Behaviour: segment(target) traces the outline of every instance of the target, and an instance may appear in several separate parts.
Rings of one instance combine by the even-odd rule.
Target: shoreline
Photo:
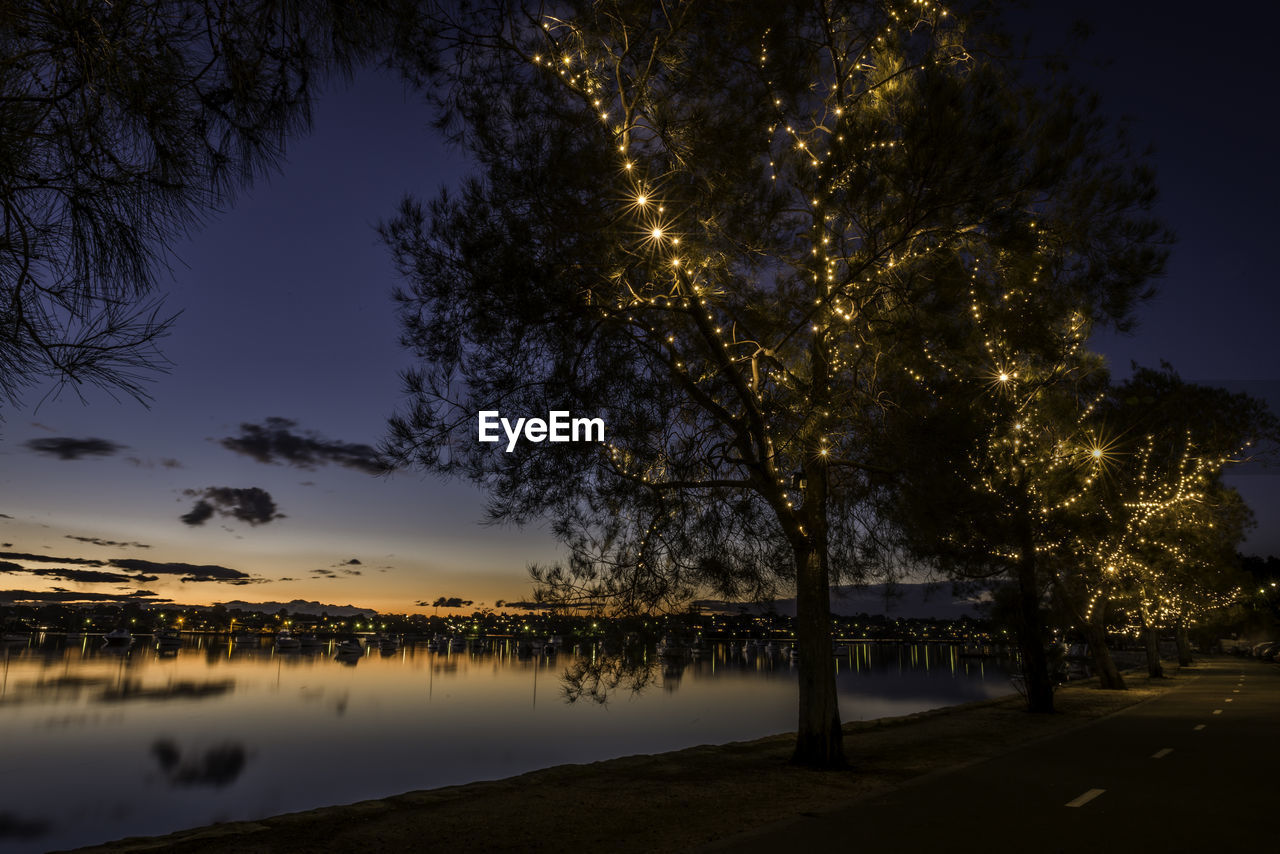
[[[789,732],[753,740],[544,768],[512,777],[409,792],[379,799],[190,829],[156,837],[133,837],[74,850],[80,854],[121,854],[156,851],[209,854],[231,850],[241,852],[406,851],[537,852],[588,846],[610,851],[694,850],[804,814],[824,812],[1081,727],[1188,683],[1193,668],[1160,681],[1129,672],[1129,691],[1102,691],[1094,678],[1061,686],[1054,696],[1058,712],[1050,716],[1030,715],[1018,694],[899,716],[844,724],[848,769],[816,772],[787,764],[794,736]]]

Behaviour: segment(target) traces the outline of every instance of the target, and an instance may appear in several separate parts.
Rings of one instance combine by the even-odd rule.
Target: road
[[[712,850],[737,852],[822,851],[912,852],[960,851],[1092,854],[1096,852],[1248,852],[1280,849],[1280,665],[1246,659],[1218,658],[1183,671],[1183,678],[1196,673],[1184,686],[1092,724],[955,771],[926,776],[895,791],[833,812],[801,818],[724,841]]]

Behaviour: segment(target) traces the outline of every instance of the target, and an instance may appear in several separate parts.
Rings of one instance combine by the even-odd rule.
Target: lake
[[[51,635],[26,645],[6,644],[0,691],[0,852],[38,852],[387,796],[405,791],[504,777],[547,766],[741,740],[795,730],[795,669],[784,655],[762,651],[747,658],[738,647],[715,643],[700,658],[658,659],[652,647],[646,654],[651,682],[638,693],[620,685],[604,702],[565,700],[565,669],[600,660],[594,649],[521,657],[510,641],[492,641],[487,651],[436,651],[421,643],[336,657],[331,644],[313,651],[278,653],[267,640],[234,643],[224,636],[187,636],[179,649],[158,651],[143,637],[126,649],[104,647],[100,636],[74,640]],[[962,656],[951,644],[852,643],[833,658],[844,721],[873,719],[1010,694],[1007,661]]]

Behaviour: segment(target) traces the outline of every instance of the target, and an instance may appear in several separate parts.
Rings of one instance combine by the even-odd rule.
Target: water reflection
[[[247,752],[242,745],[233,743],[217,745],[184,759],[183,751],[171,739],[160,739],[152,744],[150,751],[162,770],[166,779],[174,786],[192,786],[207,785],[217,787],[229,785],[239,776],[247,761]]]
[[[792,729],[795,715],[795,661],[785,642],[746,642],[656,647],[541,644],[497,638],[468,643],[365,643],[358,652],[331,643],[281,650],[268,640],[186,636],[178,646],[139,639],[123,650],[106,650],[97,638],[49,638],[5,649],[0,691],[0,769],[0,851],[42,851],[235,819],[245,819],[478,779],[508,776],[548,765],[752,738]],[[895,715],[1012,692],[1000,659],[968,656],[956,646],[846,643],[832,649],[845,720]]]

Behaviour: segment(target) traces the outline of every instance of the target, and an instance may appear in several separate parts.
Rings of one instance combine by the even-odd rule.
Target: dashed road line
[[[1153,759],[1161,759],[1173,752],[1173,748],[1163,748],[1155,753],[1150,757]]]
[[[1214,710],[1213,710],[1212,714],[1217,715],[1219,715],[1223,713],[1223,709],[1216,709]]]
[[[1195,731],[1200,731],[1205,729],[1207,725],[1203,724],[1198,724],[1192,729]]]
[[[1085,805],[1105,792],[1107,790],[1095,788],[1087,791],[1073,800],[1066,803],[1065,806],[1071,808],[1077,808]]]

